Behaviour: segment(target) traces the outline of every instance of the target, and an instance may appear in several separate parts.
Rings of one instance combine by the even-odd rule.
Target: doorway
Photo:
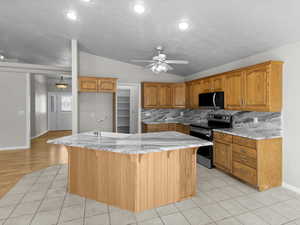
[[[139,101],[140,103],[139,96],[139,92],[140,88],[138,84],[119,84],[118,87],[117,91],[116,108],[117,113],[116,114],[116,124],[117,132],[122,133],[138,133],[140,129],[139,124],[140,119],[139,110]]]
[[[72,93],[70,92],[49,92],[48,95],[48,129],[52,131],[72,130]]]

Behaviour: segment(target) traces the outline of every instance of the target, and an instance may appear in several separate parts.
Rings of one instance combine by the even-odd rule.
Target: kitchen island
[[[95,136],[92,132],[69,136],[48,141],[48,143],[65,145],[68,149],[69,163],[68,192],[131,211],[138,212],[176,202],[196,195],[196,152],[199,147],[204,146],[212,145],[211,142],[176,132],[164,132],[140,134],[130,134],[102,133],[101,137]]]

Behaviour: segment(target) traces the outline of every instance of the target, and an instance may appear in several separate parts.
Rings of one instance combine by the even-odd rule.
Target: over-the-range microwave
[[[207,93],[199,94],[199,106],[200,108],[211,109],[224,109],[224,92],[214,92],[210,93]]]

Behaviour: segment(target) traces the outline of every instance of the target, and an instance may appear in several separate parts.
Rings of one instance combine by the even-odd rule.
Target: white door
[[[72,128],[72,93],[66,92],[49,92],[48,95],[48,124],[49,130],[71,130]]]

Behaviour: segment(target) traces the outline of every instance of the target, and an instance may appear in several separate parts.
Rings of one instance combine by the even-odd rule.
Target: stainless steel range
[[[231,115],[219,114],[209,114],[208,117],[208,122],[206,123],[197,123],[191,124],[190,136],[194,136],[203,139],[211,141],[213,141],[213,129],[230,128],[232,128],[232,117]],[[198,149],[197,154],[197,162],[202,165],[208,168],[213,168],[213,146],[208,146],[206,147],[202,147]]]

